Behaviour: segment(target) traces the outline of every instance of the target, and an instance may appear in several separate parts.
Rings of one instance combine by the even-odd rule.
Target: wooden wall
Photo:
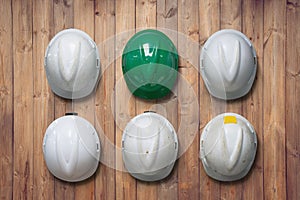
[[[0,0],[0,199],[170,199],[300,199],[300,74],[300,0],[242,0],[114,0],[24,0]],[[179,159],[171,175],[161,182],[149,183],[137,181],[124,171],[120,151],[112,148],[114,144],[120,148],[123,129],[130,118],[149,109],[155,110],[169,119],[177,130],[185,123],[189,123],[178,135],[182,142],[191,141],[191,145]],[[149,27],[163,29],[177,47],[180,55],[179,69],[181,80],[187,83],[191,92],[187,92],[186,85],[178,83],[174,89],[174,94],[158,101],[142,101],[131,96],[122,78],[121,61],[120,55],[127,41],[137,31]],[[210,97],[198,72],[198,63],[200,47],[212,33],[224,28],[230,28],[242,31],[253,43],[258,56],[258,70],[254,86],[248,95],[236,101],[231,101],[224,105],[219,101]],[[103,74],[95,94],[86,99],[70,102],[54,95],[48,85],[43,64],[45,50],[50,40],[57,32],[72,27],[86,31],[99,44]],[[227,111],[236,112],[246,117],[255,127],[259,142],[257,156],[253,167],[248,176],[240,181],[229,183],[223,183],[210,179],[205,173],[199,158],[199,140],[202,129],[218,111]],[[42,141],[47,126],[55,119],[63,115],[68,111],[75,111],[88,120],[95,126],[99,133],[102,145],[102,159],[105,164],[101,164],[94,177],[79,183],[67,183],[54,178],[46,168],[42,152]],[[190,103],[199,105],[199,113],[189,108]],[[221,105],[219,110],[214,105]]]

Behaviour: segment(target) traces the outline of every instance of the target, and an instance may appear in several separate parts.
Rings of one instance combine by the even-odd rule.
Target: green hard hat
[[[122,68],[125,80],[130,91],[136,96],[145,99],[156,99],[164,97],[170,92],[174,85],[177,78],[178,66],[178,54],[176,48],[170,39],[166,35],[159,31],[150,29],[146,29],[137,33],[130,39],[126,45],[122,55]]]

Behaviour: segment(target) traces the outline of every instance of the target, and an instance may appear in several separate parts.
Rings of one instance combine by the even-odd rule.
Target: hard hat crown
[[[126,83],[130,91],[136,96],[147,99],[151,99],[160,98],[168,94],[172,89],[177,77],[178,65],[178,57],[176,48],[170,39],[160,31],[148,29],[149,30],[144,30],[137,33],[129,40],[124,49],[122,56],[122,69]]]
[[[64,116],[51,123],[47,129],[44,137],[43,146],[44,159],[49,170],[56,177],[63,180],[73,182],[80,181],[88,178],[96,171],[100,157],[100,142],[96,131],[92,125],[89,122],[82,118],[77,116]]]
[[[201,136],[200,143],[200,156],[206,173],[213,178],[222,181],[231,181],[240,179],[246,175],[250,169],[255,157],[257,145],[257,141],[256,134],[252,126],[246,119],[239,115],[232,113],[225,113],[216,117],[206,125]]]
[[[98,82],[100,71],[100,61],[98,49],[94,41],[84,32],[76,29],[68,29],[60,32],[51,40],[46,51],[45,62],[45,67],[48,81],[50,86],[54,93],[62,97],[70,99],[82,98],[90,94],[93,90]]]
[[[133,118],[128,124],[123,132],[122,143],[122,153],[125,166],[131,175],[141,180],[148,181],[154,181],[162,179],[169,175],[177,158],[178,148],[178,140],[174,129],[170,123],[163,117],[154,113],[144,113]]]
[[[233,30],[227,30],[226,29],[214,33],[207,41],[203,47],[200,57],[200,67],[201,75],[210,94],[218,98],[225,99],[235,99],[243,96],[249,92],[254,80],[257,66],[256,55],[255,51],[249,39],[239,31]]]

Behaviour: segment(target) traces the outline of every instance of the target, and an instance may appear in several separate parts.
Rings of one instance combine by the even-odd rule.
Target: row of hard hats
[[[167,36],[157,30],[144,30],[133,36],[126,45],[122,57],[122,68],[125,80],[130,91],[139,98],[152,99],[161,98],[168,94],[174,86],[177,77],[178,65],[178,54],[174,45]],[[100,68],[100,59],[97,44],[85,33],[75,29],[68,29],[57,34],[51,41],[46,52],[45,65],[48,82],[53,92],[62,97],[70,99],[82,98],[89,95],[95,88],[99,80]],[[251,88],[256,72],[256,55],[251,43],[242,33],[232,30],[224,30],[214,34],[206,43],[200,57],[201,74],[208,90],[214,96],[224,99],[234,99],[245,95]],[[128,124],[123,133],[122,144],[123,161],[128,171],[135,177],[141,180],[150,181],[160,180],[168,175],[171,171],[177,158],[178,146],[177,136],[173,127],[166,119],[156,113],[146,113],[136,117]],[[88,178],[96,171],[100,157],[100,142],[96,131],[90,123],[82,118],[74,115],[59,118],[48,127],[44,139],[43,147],[45,159],[49,170],[58,178],[68,181],[79,181]],[[219,116],[207,125],[201,137],[200,152],[204,167],[208,175],[218,180],[228,181],[242,178],[249,170],[254,159],[256,148],[256,136],[254,130],[248,121],[236,114],[224,114],[227,116]]]
[[[177,158],[178,146],[178,141],[176,133],[170,122],[162,116],[152,112],[148,112],[137,116],[130,121],[123,132],[122,143],[122,155],[125,166],[132,176],[138,179],[146,181],[154,181],[162,179],[169,175]],[[86,120],[75,115],[67,115],[52,122],[47,129],[44,137],[43,146],[44,159],[49,170],[53,175],[62,180],[73,182],[84,180],[93,175],[97,168],[100,160],[100,141],[97,133],[94,127]]]
[[[239,31],[233,30],[221,30],[212,35],[203,46],[200,57],[200,72],[206,86],[211,95],[223,99],[235,99],[243,96],[249,92],[254,80],[257,66],[256,53],[249,39]],[[146,99],[154,99],[161,98],[170,93],[177,79],[178,63],[178,54],[176,48],[170,39],[166,35],[159,31],[150,29],[141,31],[137,33],[129,40],[124,49],[122,56],[122,68],[125,80],[129,89],[135,96]],[[73,99],[81,98],[89,95],[95,88],[98,82],[100,71],[100,58],[97,46],[93,40],[85,33],[79,30],[73,29],[69,29],[60,32],[52,39],[46,51],[45,62],[45,67],[48,81],[50,86],[54,93],[64,98]]]
[[[179,144],[175,130],[169,121],[161,115],[151,112],[147,112],[134,117],[127,125],[123,132],[122,143],[122,156],[125,167],[132,176],[140,180],[147,181],[155,181],[160,180],[168,176],[172,170],[177,157]],[[200,140],[200,158],[207,174],[214,179],[222,181],[234,181],[242,178],[247,174],[251,167],[255,157],[257,146],[257,139],[255,131],[250,122],[240,115],[233,113],[224,113],[216,117],[207,124],[202,133]],[[86,179],[93,175],[97,168],[100,160],[100,142],[95,128],[86,120],[75,115],[67,115],[56,120],[47,128],[43,144],[43,151],[46,164],[50,172],[59,179],[72,182],[79,181]]]

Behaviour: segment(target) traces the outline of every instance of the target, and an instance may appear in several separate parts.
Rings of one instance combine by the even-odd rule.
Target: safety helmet
[[[207,40],[202,49],[200,57],[200,72],[206,86],[210,94],[218,98],[227,100],[239,98],[247,94],[251,88],[256,74],[257,66],[256,52],[251,42],[245,35],[238,31],[229,29],[225,29],[215,33]]]
[[[178,65],[178,54],[176,48],[170,39],[166,35],[159,31],[150,29],[146,29],[137,33],[129,40],[124,49],[122,56],[122,69],[126,83],[129,89],[135,96],[146,99],[153,99],[162,98],[170,92],[174,85],[177,77]]]
[[[134,177],[140,180],[147,181],[155,181],[160,180],[168,176],[172,170],[177,157],[178,149],[178,142],[176,133],[173,127],[169,121],[161,115],[151,112],[147,112],[134,117],[127,125],[123,133],[122,140],[122,151],[123,161],[128,172]]]
[[[84,32],[76,29],[68,29],[60,32],[51,40],[47,48],[45,58],[45,66],[47,78],[52,91],[59,96],[69,99],[75,99],[87,96],[93,91],[98,82],[100,71],[100,59],[97,46],[90,36]]]
[[[97,169],[100,157],[100,142],[95,128],[86,120],[80,117],[73,115],[67,115],[57,119],[50,124],[46,131],[43,142],[43,152],[47,167],[54,176],[62,180],[72,182],[81,181],[88,178],[93,175],[96,170]]]
[[[240,115],[233,113],[225,113],[219,115],[213,119],[205,126],[200,139],[200,158],[208,176],[220,181],[234,181],[243,178],[249,171],[254,161],[257,147],[257,139],[255,131],[250,122]]]

